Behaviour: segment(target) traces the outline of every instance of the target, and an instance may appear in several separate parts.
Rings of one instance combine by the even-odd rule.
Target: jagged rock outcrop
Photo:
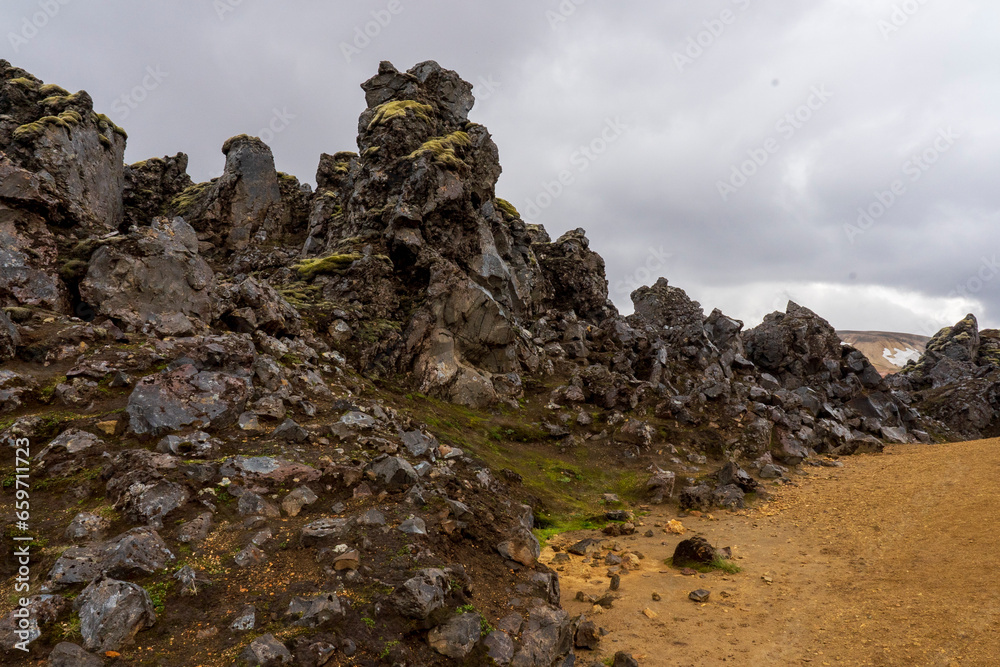
[[[453,72],[427,61],[404,73],[383,62],[377,76],[364,84],[368,107],[359,119],[359,154],[339,153],[321,158],[305,254],[320,256],[306,261],[301,272],[322,286],[324,300],[335,303],[364,303],[396,335],[389,344],[380,339],[377,352],[393,365],[414,374],[423,391],[475,406],[495,402],[492,375],[516,372],[532,353],[519,334],[516,318],[534,313],[548,288],[524,225],[512,208],[495,198],[494,187],[500,171],[497,149],[486,129],[467,120],[474,101],[470,85]],[[423,303],[410,314],[400,312],[405,303]],[[355,328],[371,330],[378,322],[353,322]]]
[[[166,215],[180,215],[196,230],[199,240],[207,244],[209,248],[228,253],[245,251],[258,244],[281,239],[284,235],[297,233],[299,226],[304,233],[304,220],[295,220],[292,216],[303,214],[303,204],[298,200],[301,188],[295,178],[277,173],[271,149],[258,138],[244,135],[229,138],[221,148],[226,160],[223,175],[208,182],[191,185],[173,196],[165,206]],[[282,180],[295,182],[284,185],[290,202],[283,198]]]
[[[122,219],[123,161],[126,133],[106,117],[94,111],[92,98],[84,91],[72,94],[54,84],[47,84],[4,60],[0,60],[0,149],[20,167],[40,176],[41,189],[54,203],[47,221],[62,227],[80,226],[87,229],[109,231],[116,230]]]
[[[183,191],[193,184],[187,172],[188,156],[182,152],[175,155],[144,160],[127,166],[124,173],[125,181],[123,192],[124,220],[122,227],[126,230],[132,226],[142,226],[149,225],[155,216],[163,214],[168,204]]]
[[[915,402],[921,411],[940,421],[945,428],[960,437],[972,439],[1000,434],[1000,369],[997,352],[1000,347],[1000,332],[993,330],[979,331],[977,319],[970,314],[953,326],[942,329],[929,341],[925,352],[918,361],[907,365],[900,375],[900,380],[915,391]]]
[[[572,664],[575,644],[596,645],[595,626],[561,611],[559,578],[545,566],[533,521],[552,509],[542,495],[572,487],[583,474],[653,474],[646,487],[655,499],[700,508],[741,507],[772,483],[788,483],[788,468],[826,456],[878,451],[884,443],[989,434],[997,430],[1000,332],[979,331],[973,317],[939,333],[918,365],[885,380],[819,316],[793,303],[749,331],[717,309],[710,314],[665,278],[633,292],[634,314],[623,318],[609,300],[603,260],[579,228],[553,240],[494,193],[501,170],[497,149],[487,129],[470,121],[472,86],[430,60],[402,73],[387,62],[363,87],[368,105],[359,118],[358,151],[320,156],[316,192],[276,170],[269,147],[245,134],[226,141],[224,175],[207,183],[191,184],[183,154],[121,166],[124,137],[100,116],[83,116],[90,103],[0,62],[0,317],[0,366],[0,421],[0,439],[29,438],[38,453],[32,501],[66,519],[38,525],[58,551],[45,587],[89,586],[76,600],[87,650],[115,650],[156,621],[167,626],[144,637],[179,665],[205,662],[201,649],[258,663],[327,664],[378,648],[392,664],[435,664],[443,657],[541,667]],[[48,625],[70,620],[60,597],[36,627],[36,659],[90,660],[80,648],[54,647]],[[265,618],[258,594],[241,584],[277,577]],[[198,628],[173,607],[181,596],[197,596]],[[175,574],[168,565],[190,549],[194,555]],[[613,567],[638,568],[641,556],[630,554]],[[259,623],[275,634],[238,638]],[[157,621],[151,602],[168,610]],[[50,106],[57,115],[34,122]],[[608,534],[636,528],[613,524]]]

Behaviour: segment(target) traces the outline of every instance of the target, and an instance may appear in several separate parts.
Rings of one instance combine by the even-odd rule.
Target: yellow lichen
[[[409,155],[406,159],[414,159],[426,155],[432,155],[435,163],[441,164],[452,169],[457,169],[466,165],[456,153],[456,149],[471,146],[471,141],[468,134],[463,131],[457,131],[443,137],[438,137],[427,141],[418,149]]]
[[[370,130],[391,120],[398,117],[405,117],[408,111],[412,110],[417,118],[430,123],[433,108],[429,105],[410,100],[403,100],[401,101],[393,101],[385,103],[376,107],[374,116],[370,122],[367,129]]]

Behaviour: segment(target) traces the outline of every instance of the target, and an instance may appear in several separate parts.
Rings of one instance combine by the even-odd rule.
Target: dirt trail
[[[657,509],[644,518],[636,536],[607,539],[604,543],[643,553],[641,568],[622,576],[620,598],[611,609],[594,615],[591,605],[573,600],[578,590],[600,595],[608,589],[607,566],[592,567],[577,556],[560,572],[564,605],[571,614],[583,613],[610,632],[592,656],[581,650],[581,665],[603,659],[622,649],[633,653],[643,666],[763,665],[1000,665],[1000,493],[1000,439],[935,446],[893,446],[881,455],[846,458],[844,468],[806,468],[805,475],[792,475],[798,486],[778,489],[773,501],[741,514],[717,513],[715,519],[688,517],[681,519],[688,531],[683,537],[667,534],[661,526],[677,514]],[[679,540],[700,533],[717,546],[731,546],[741,573],[685,576],[663,565]],[[700,588],[711,591],[711,599],[702,605],[686,599],[690,591]],[[556,544],[567,545],[598,533],[584,531],[560,536]],[[548,562],[554,554],[547,548],[542,559]],[[657,615],[651,619],[641,613],[647,608]],[[652,528],[654,537],[641,536]]]

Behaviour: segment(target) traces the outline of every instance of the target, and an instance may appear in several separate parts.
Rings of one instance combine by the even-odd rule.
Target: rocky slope
[[[14,525],[14,477],[5,468],[2,576],[14,577],[13,537],[32,535],[30,654],[53,665],[492,664],[547,667],[589,662],[595,639],[592,625],[561,610],[558,575],[538,562],[539,537],[576,522],[597,521],[613,535],[636,530],[620,503],[675,501],[688,508],[739,507],[765,492],[753,475],[782,482],[789,467],[903,442],[987,434],[996,426],[997,337],[967,320],[936,335],[919,363],[887,379],[821,317],[794,302],[751,330],[717,310],[709,314],[665,278],[633,292],[634,314],[623,318],[609,300],[603,261],[580,228],[553,240],[495,194],[500,155],[487,130],[467,118],[474,102],[471,85],[431,61],[401,73],[387,62],[363,85],[368,105],[359,118],[358,151],[320,155],[315,190],[276,170],[270,149],[257,138],[240,135],[224,142],[225,173],[208,183],[191,183],[183,154],[122,166],[126,134],[94,109],[87,93],[70,94],[0,60],[0,441],[30,440],[32,520],[27,532]],[[4,600],[0,631],[6,664],[19,664],[17,600]]]

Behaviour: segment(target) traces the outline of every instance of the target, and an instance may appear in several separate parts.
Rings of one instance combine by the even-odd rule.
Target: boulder
[[[213,298],[214,272],[198,253],[198,241],[195,231],[181,218],[156,218],[149,227],[137,228],[119,243],[105,243],[91,257],[86,274],[80,284],[80,297],[97,312],[135,331],[149,330],[171,336],[186,335],[196,330],[192,317],[207,323],[212,321],[216,305]]]
[[[61,642],[49,653],[47,667],[103,667],[104,661],[95,654],[89,653],[79,646],[75,644],[67,642]]]
[[[275,667],[293,662],[293,656],[285,645],[277,640],[272,634],[265,634],[253,640],[240,655],[240,660],[253,667]]]
[[[12,652],[15,645],[21,643],[28,644],[32,643],[42,636],[45,628],[57,621],[66,610],[70,603],[61,595],[44,594],[29,597],[25,606],[12,610],[0,619],[0,646],[6,654]],[[27,609],[28,616],[23,618],[18,615],[22,609]]]
[[[706,539],[700,536],[694,536],[694,537],[686,539],[677,544],[672,559],[673,566],[682,567],[692,563],[696,564],[705,565],[709,564],[718,557],[718,552]]]
[[[115,651],[130,641],[139,632],[152,626],[157,619],[149,594],[139,585],[102,576],[89,584],[75,601],[74,606],[80,616],[80,629],[85,648],[89,650]]]
[[[406,490],[418,482],[419,477],[413,467],[406,460],[399,457],[388,457],[372,465],[372,469],[380,485],[390,492],[400,492]]]
[[[221,282],[215,286],[214,291],[219,318],[232,330],[241,333],[252,333],[259,330],[273,336],[299,334],[302,327],[301,318],[297,310],[279,293],[271,286],[252,277],[248,277],[238,283]]]
[[[139,436],[158,437],[186,427],[219,429],[236,423],[252,393],[252,385],[248,378],[217,372],[199,371],[192,365],[185,365],[176,369],[148,376],[138,381],[129,399],[126,410],[129,420],[129,430]]]
[[[539,605],[532,608],[522,629],[520,640],[521,647],[511,664],[518,665],[553,665],[571,654],[573,650],[574,636],[573,624],[564,610],[546,605]]]
[[[457,659],[463,659],[472,652],[481,635],[481,618],[478,613],[470,612],[454,616],[443,624],[432,629],[428,635],[428,643],[432,649],[444,656]]]
[[[724,486],[729,485],[734,485],[738,487],[745,493],[751,493],[756,491],[760,484],[751,476],[734,462],[730,461],[725,464],[717,471],[715,475],[720,485]]]
[[[105,518],[89,512],[81,512],[76,515],[67,528],[64,534],[67,538],[73,541],[92,541],[101,538],[110,525],[110,521]]]
[[[421,621],[429,619],[435,612],[444,607],[448,588],[448,578],[443,570],[432,568],[427,568],[420,571],[397,588],[392,597],[393,605],[404,616]]]
[[[61,554],[52,567],[48,575],[48,585],[54,590],[78,583],[87,583],[102,575],[122,577],[140,574],[151,574],[165,568],[174,557],[156,531],[140,526],[108,541],[81,547],[70,547]]]

